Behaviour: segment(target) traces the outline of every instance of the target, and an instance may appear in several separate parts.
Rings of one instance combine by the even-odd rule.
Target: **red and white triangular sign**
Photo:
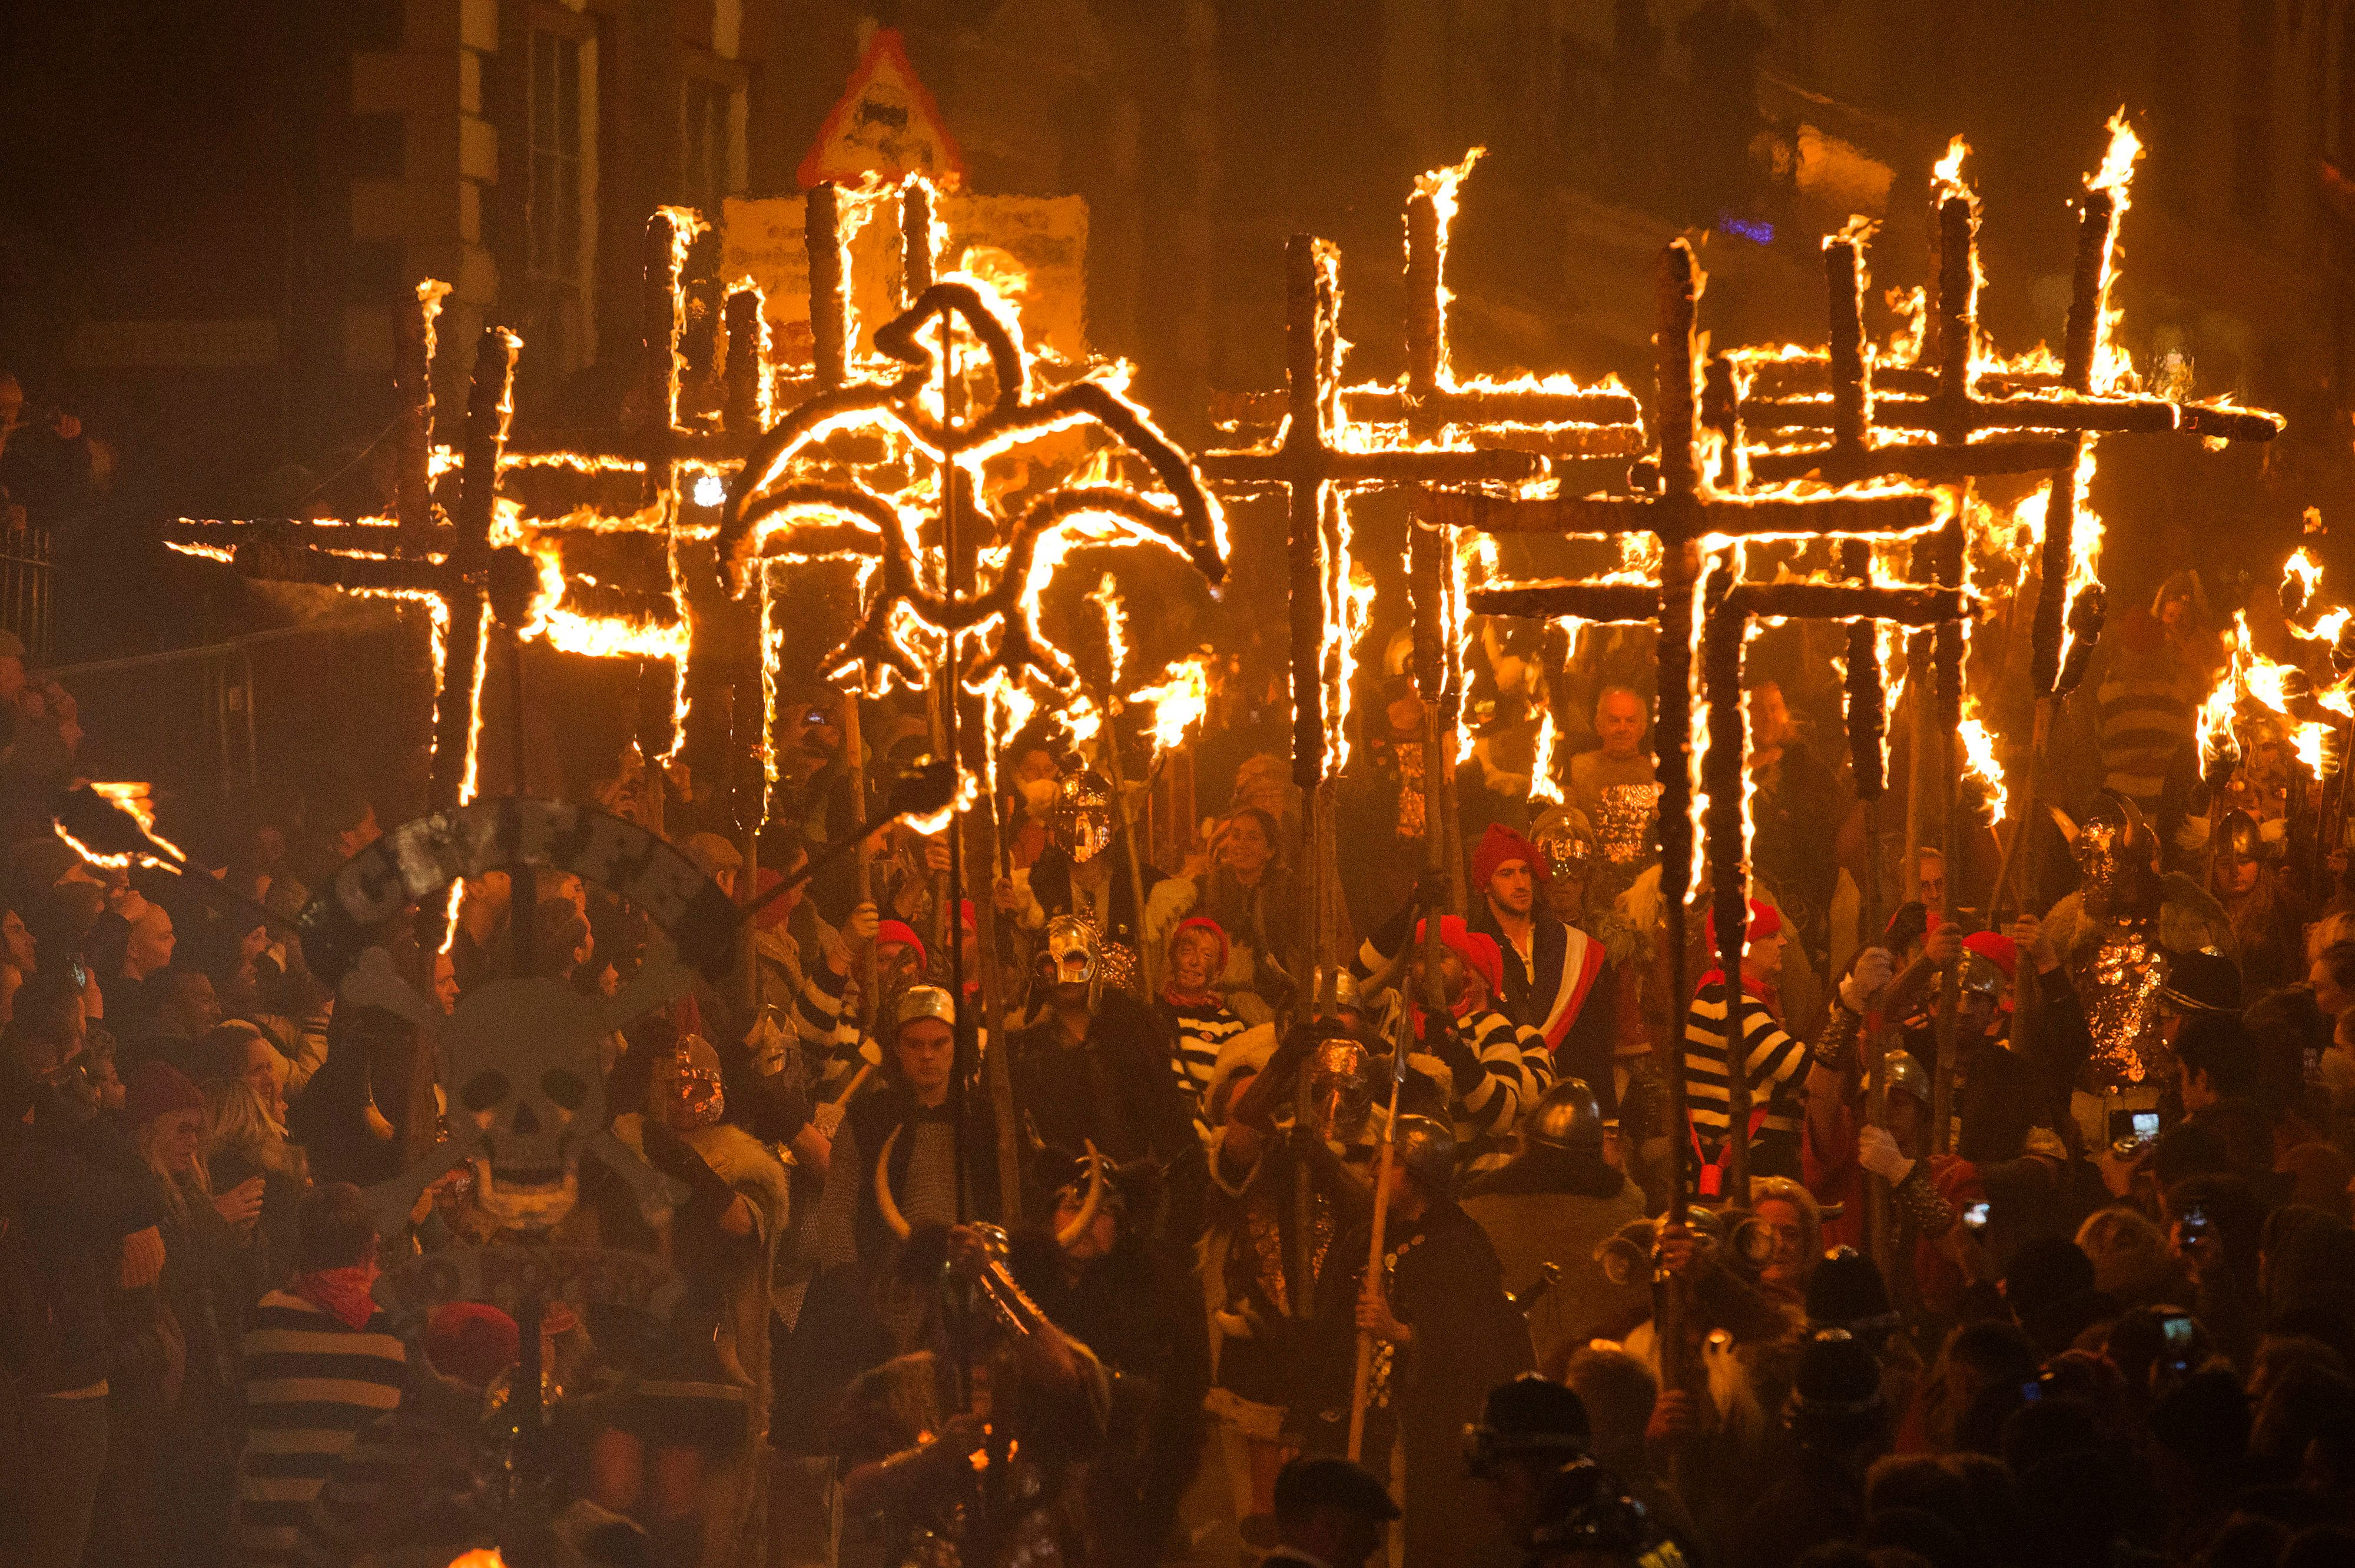
[[[938,183],[963,176],[962,154],[944,124],[935,101],[915,73],[898,29],[878,28],[851,75],[846,91],[828,114],[813,146],[797,171],[797,179],[805,190],[827,180],[852,184],[869,173],[890,178],[920,174]]]

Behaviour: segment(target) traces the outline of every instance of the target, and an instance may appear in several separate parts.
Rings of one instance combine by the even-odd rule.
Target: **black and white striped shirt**
[[[1515,1024],[1501,1012],[1492,1010],[1458,1022],[1457,1027],[1484,1067],[1482,1081],[1468,1093],[1455,1097],[1450,1107],[1459,1148],[1511,1133],[1523,1111],[1553,1084],[1553,1064],[1542,1036],[1536,1029]]]
[[[1730,1086],[1726,1044],[1726,994],[1721,976],[1706,977],[1689,1010],[1685,1035],[1684,1067],[1688,1109],[1694,1126],[1705,1142],[1722,1141],[1730,1127]],[[1782,1029],[1762,1000],[1744,991],[1742,1001],[1743,1058],[1751,1106],[1767,1107],[1763,1128],[1796,1133],[1800,1124],[1796,1087],[1807,1058],[1806,1046]]]
[[[357,1331],[305,1298],[282,1290],[264,1296],[242,1343],[247,1436],[237,1475],[237,1532],[243,1563],[259,1568],[294,1561],[301,1526],[338,1458],[352,1448],[360,1431],[400,1405],[405,1372],[405,1349],[380,1309]]]
[[[1175,1029],[1176,1042],[1172,1060],[1172,1071],[1189,1105],[1198,1105],[1213,1077],[1219,1055],[1227,1044],[1246,1028],[1244,1022],[1215,998],[1206,1002],[1180,1001],[1165,997],[1160,1010]]]

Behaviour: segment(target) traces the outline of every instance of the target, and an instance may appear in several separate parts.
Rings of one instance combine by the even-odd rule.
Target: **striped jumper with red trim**
[[[1775,1143],[1789,1139],[1795,1159],[1802,1109],[1796,1096],[1808,1053],[1805,1043],[1790,1035],[1774,1018],[1764,1001],[1745,988],[1742,1001],[1741,1030],[1749,1096],[1753,1116],[1764,1110],[1753,1142]],[[1721,970],[1712,969],[1702,976],[1686,1020],[1684,1065],[1689,1115],[1707,1159],[1715,1160],[1729,1133],[1730,1085],[1726,1043],[1726,997]]]
[[[247,1435],[238,1473],[236,1534],[247,1565],[272,1565],[294,1562],[303,1521],[339,1457],[352,1448],[361,1430],[400,1404],[405,1372],[405,1348],[382,1310],[356,1330],[316,1305],[288,1291],[273,1291],[262,1298],[242,1342]]]

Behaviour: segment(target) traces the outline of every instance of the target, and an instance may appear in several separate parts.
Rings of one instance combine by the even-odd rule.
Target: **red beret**
[[[896,919],[885,919],[879,922],[875,941],[878,947],[887,943],[898,943],[911,951],[916,969],[921,972],[929,965],[928,950],[913,928],[905,922]]]

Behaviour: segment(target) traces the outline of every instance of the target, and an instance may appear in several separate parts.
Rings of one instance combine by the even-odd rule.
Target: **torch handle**
[[[1390,1172],[1393,1162],[1395,1135],[1401,1076],[1394,1074],[1384,1132],[1378,1155],[1369,1256],[1361,1290],[1380,1288],[1381,1261],[1385,1247]],[[1361,1329],[1357,1333],[1356,1356],[1347,1457],[1354,1463],[1361,1457],[1375,1346],[1372,1333]],[[1403,1052],[1407,1044],[1401,1040],[1397,1048]]]

